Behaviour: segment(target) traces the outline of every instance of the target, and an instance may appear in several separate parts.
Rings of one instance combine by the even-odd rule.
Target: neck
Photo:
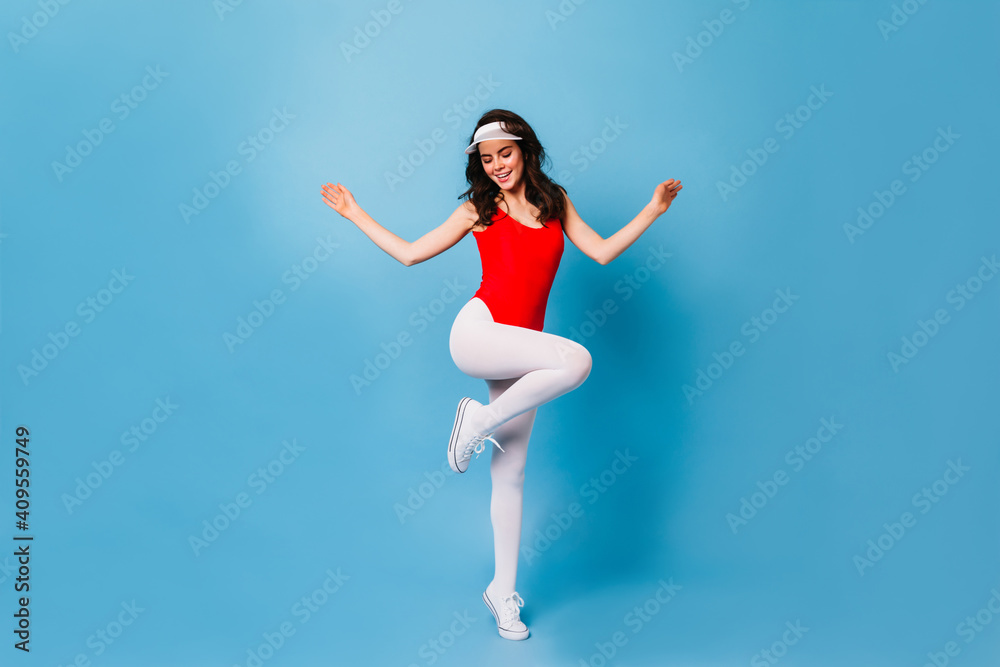
[[[526,197],[526,189],[522,180],[516,187],[509,190],[501,190],[504,200],[519,206],[528,207],[528,203]]]

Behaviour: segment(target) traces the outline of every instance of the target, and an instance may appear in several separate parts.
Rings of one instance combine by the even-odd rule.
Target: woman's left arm
[[[670,179],[656,186],[652,199],[635,218],[607,239],[603,238],[581,219],[568,196],[564,194],[566,211],[563,226],[565,232],[570,241],[586,255],[601,264],[606,265],[619,256],[638,239],[659,216],[666,212],[682,186],[679,180]]]

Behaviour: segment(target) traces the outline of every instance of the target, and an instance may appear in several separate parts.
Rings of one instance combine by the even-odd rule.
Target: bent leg
[[[470,376],[490,380],[514,379],[513,383],[495,399],[491,399],[486,410],[477,411],[472,418],[478,432],[490,433],[506,422],[578,387],[589,375],[592,365],[591,355],[585,347],[569,339],[544,332],[494,322],[484,302],[474,297],[460,311],[452,327],[449,342],[452,358],[460,370]]]

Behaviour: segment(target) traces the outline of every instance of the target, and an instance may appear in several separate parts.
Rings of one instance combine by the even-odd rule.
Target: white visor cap
[[[478,151],[477,144],[483,141],[498,139],[504,139],[519,140],[522,138],[506,131],[502,125],[502,121],[495,121],[482,126],[475,132],[473,141],[465,150],[465,154],[471,154]]]

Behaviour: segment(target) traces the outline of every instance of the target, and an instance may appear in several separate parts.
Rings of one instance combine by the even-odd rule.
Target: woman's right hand
[[[339,183],[335,184],[327,183],[322,188],[322,195],[325,203],[344,217],[350,219],[359,209],[351,193]]]

